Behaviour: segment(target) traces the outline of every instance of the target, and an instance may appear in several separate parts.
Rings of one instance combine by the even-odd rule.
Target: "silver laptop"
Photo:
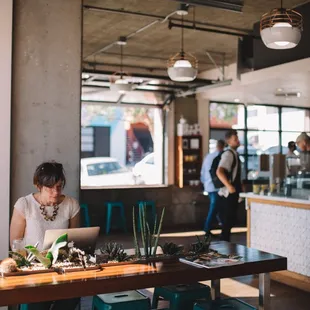
[[[43,245],[43,249],[49,249],[53,243],[57,238],[63,234],[67,233],[69,242],[73,241],[76,247],[81,249],[88,253],[93,254],[95,250],[96,244],[100,229],[100,227],[89,227],[85,228],[62,229],[46,230]]]

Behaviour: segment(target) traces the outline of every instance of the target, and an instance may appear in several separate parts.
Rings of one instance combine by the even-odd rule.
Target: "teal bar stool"
[[[120,209],[120,217],[121,222],[119,226],[122,226],[123,230],[127,233],[126,220],[125,215],[124,206],[122,202],[106,202],[105,205],[107,206],[107,210],[106,229],[106,234],[109,234],[111,226],[112,217],[113,209],[118,208]]]
[[[193,284],[175,285],[160,287],[156,287],[154,291],[152,303],[152,309],[158,307],[158,301],[161,296],[164,300],[168,300],[170,303],[169,310],[185,310],[192,309],[195,302],[200,299],[203,299],[207,301],[211,301],[211,291],[209,286],[204,285],[200,283],[195,283]]]
[[[90,220],[88,206],[87,204],[81,204],[80,206],[82,218],[82,227],[88,227],[92,226],[90,224]]]
[[[103,294],[95,296],[93,298],[92,310],[147,310],[151,309],[150,306],[150,302],[149,298],[148,298],[136,291],[126,291],[122,292],[109,294]]]
[[[195,310],[256,310],[258,309],[238,299],[234,298],[228,298],[226,299],[218,299],[214,301],[210,302],[200,303],[195,304],[194,309]]]
[[[154,224],[156,216],[156,211],[155,202],[152,200],[139,200],[137,203],[139,211],[138,214],[138,231],[140,231],[140,209],[143,209],[145,207],[147,213],[147,209],[149,208],[151,209],[152,217],[152,221]]]
[[[28,310],[28,304],[22,304],[19,306],[19,310]]]

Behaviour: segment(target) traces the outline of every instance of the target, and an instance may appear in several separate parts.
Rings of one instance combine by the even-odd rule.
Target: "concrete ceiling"
[[[126,36],[155,21],[157,19],[140,16],[135,16],[84,9],[83,32],[83,49],[84,69],[115,70],[119,60],[119,46],[114,45],[103,53],[96,53],[102,48],[116,41],[119,36]],[[124,63],[126,71],[135,72],[142,72],[138,67],[150,68],[146,72],[165,75],[166,60],[179,51],[181,28],[168,29],[168,22],[159,22],[129,39],[123,53],[130,56],[124,56]],[[200,72],[214,67],[206,54],[206,50],[211,51],[211,55],[218,65],[222,65],[224,55],[224,61],[226,65],[235,62],[237,51],[237,37],[224,34],[220,34],[190,30],[184,30],[185,50],[193,54],[198,58]],[[195,19],[200,22],[219,25],[227,28],[241,29],[245,31],[251,30],[254,23],[260,19],[261,15],[271,9],[279,6],[280,0],[245,0],[243,13],[238,13],[200,6],[195,8]],[[176,1],[160,0],[85,0],[84,5],[89,6],[146,13],[165,16],[175,11],[179,5]],[[284,2],[285,7],[292,7],[302,4],[305,0],[288,0]],[[193,8],[190,8],[189,14],[184,19],[193,21]],[[87,65],[86,63],[97,63],[95,67]],[[180,18],[174,14],[173,18]]]

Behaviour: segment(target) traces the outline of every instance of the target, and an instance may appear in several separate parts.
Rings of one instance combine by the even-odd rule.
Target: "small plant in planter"
[[[211,241],[211,236],[210,234],[206,234],[201,240],[198,235],[197,237],[196,235],[197,241],[197,242],[190,245],[189,253],[190,251],[190,253],[195,255],[208,252],[209,250],[210,245]]]
[[[45,256],[35,247],[31,245],[26,246],[25,249],[36,257],[37,260],[46,268],[51,268],[52,265],[56,263],[57,259],[58,259],[59,249],[64,247],[67,245],[68,241],[68,236],[67,234],[63,234],[55,240],[51,247]]]
[[[172,242],[167,242],[163,245],[160,245],[160,248],[161,246],[163,252],[165,255],[174,256],[178,255],[182,253],[184,249],[184,246],[182,245],[178,245]]]
[[[127,261],[129,260],[129,256],[125,252],[122,245],[115,242],[112,242],[105,244],[105,247],[100,249],[100,250],[103,255],[107,255],[107,260],[110,261],[122,262]]]
[[[140,259],[143,257],[147,259],[156,257],[156,253],[159,239],[162,227],[163,220],[165,211],[165,208],[163,209],[158,226],[157,225],[157,215],[154,223],[153,231],[151,231],[149,223],[147,221],[147,217],[145,205],[143,208],[139,208],[139,213],[141,232],[141,237],[144,254],[143,256],[140,249],[140,245],[138,240],[136,228],[135,210],[133,206],[133,230],[134,238],[135,252],[135,256]]]
[[[31,264],[31,262],[27,260],[24,256],[17,252],[11,251],[9,253],[9,257],[13,259],[16,263],[18,268],[19,267],[23,267],[24,266],[29,267]]]

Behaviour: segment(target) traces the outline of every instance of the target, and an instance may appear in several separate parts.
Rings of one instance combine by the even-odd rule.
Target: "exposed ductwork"
[[[195,6],[204,6],[216,8],[230,11],[238,13],[241,13],[244,5],[244,1],[240,0],[171,0],[173,1],[190,5]]]
[[[254,37],[254,34],[251,32],[253,31],[246,32],[248,31],[242,31],[224,30],[212,28],[198,27],[194,23],[190,22],[192,24],[190,25],[182,23],[184,24],[175,23],[170,20],[169,23],[169,29],[171,29],[174,27],[188,29],[192,30],[210,32],[219,34],[223,34],[232,36],[243,37],[247,37],[249,36]],[[209,26],[212,27],[214,26]],[[260,37],[255,37],[258,38]]]
[[[129,34],[124,38],[129,39],[138,34],[159,23],[163,23],[169,20],[169,22],[174,21],[180,22],[182,20],[178,18],[172,18],[172,16],[176,14],[177,10],[165,16],[130,11],[105,8],[90,6],[86,5],[82,7],[86,10],[97,12],[105,12],[109,13],[129,15],[136,16],[140,16],[156,19],[156,20]],[[250,33],[249,30],[228,27],[224,25],[217,25],[195,21],[195,26],[193,29],[207,31],[205,28],[200,28],[202,29],[197,28],[196,25],[199,25],[207,27],[212,27],[211,32],[221,33],[235,35],[240,36],[244,36]],[[115,41],[92,53],[85,56],[84,59],[90,57],[108,50],[118,43]],[[176,24],[172,24],[172,27],[180,27],[180,25]],[[184,20],[184,23],[188,23],[193,21]],[[183,2],[188,4],[187,1],[183,1]],[[225,2],[223,1],[214,1],[217,2]],[[233,32],[237,32],[236,34],[232,34]],[[228,29],[226,31],[222,29]],[[202,0],[199,2],[203,2]]]

